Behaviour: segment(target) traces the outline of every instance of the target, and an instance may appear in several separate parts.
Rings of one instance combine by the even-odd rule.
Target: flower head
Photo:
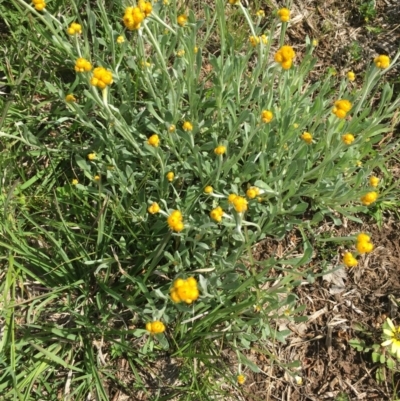
[[[375,187],[377,187],[379,183],[380,179],[377,177],[373,176],[372,175],[369,179],[370,186]]]
[[[308,144],[311,144],[313,139],[312,134],[309,133],[309,132],[305,132],[300,136],[302,140]]]
[[[318,40],[317,39],[313,39],[311,43],[313,47],[319,46],[318,45]]]
[[[354,81],[356,77],[354,72],[353,71],[349,71],[347,74],[347,76],[348,80],[352,82],[353,81]]]
[[[346,144],[346,145],[350,145],[354,142],[355,138],[354,137],[351,133],[347,133],[347,134],[342,135],[342,142]]]
[[[96,153],[92,152],[93,153],[89,153],[87,156],[88,160],[90,161],[94,161],[97,157]]]
[[[370,237],[369,235],[364,233],[360,233],[357,237],[357,242],[369,242],[371,238]]]
[[[210,217],[214,220],[218,222],[221,222],[224,212],[222,208],[219,205],[217,208],[213,209],[210,213]]]
[[[176,54],[178,57],[183,57],[185,54],[185,50],[183,49],[181,49],[177,51]]]
[[[184,121],[183,126],[182,124],[182,129],[185,131],[192,131],[193,129],[193,125],[188,121]]]
[[[186,25],[188,18],[186,15],[182,14],[177,17],[177,23],[182,27],[184,27]]]
[[[175,176],[174,172],[171,171],[167,173],[166,176],[167,180],[170,182],[172,182],[174,180]]]
[[[148,2],[144,0],[139,0],[138,3],[138,5],[141,11],[144,13],[145,17],[147,17],[151,14],[152,10],[152,6],[151,2]]]
[[[385,329],[383,330],[384,336],[388,339],[382,343],[381,346],[387,346],[391,345],[391,353],[395,355],[396,355],[397,359],[400,359],[400,328],[399,326],[395,326],[390,318],[387,318],[386,322],[389,327],[389,329]]]
[[[256,47],[260,42],[260,38],[256,36],[250,36],[249,39],[249,41],[252,46],[252,47]]]
[[[171,124],[168,129],[168,132],[171,133],[175,132],[176,128],[177,127],[173,124]]]
[[[94,181],[99,182],[101,178],[101,176],[97,174],[93,177]]]
[[[353,267],[357,266],[358,262],[357,261],[354,257],[351,252],[346,252],[343,256],[343,263],[348,267]]]
[[[237,382],[239,385],[243,385],[245,383],[246,379],[247,378],[243,375],[241,374],[237,376]]]
[[[71,23],[67,30],[67,33],[72,36],[74,35],[78,35],[82,33],[82,28],[80,24],[74,22],[72,23]]]
[[[365,205],[368,206],[376,201],[378,197],[378,193],[376,191],[372,191],[365,194],[365,195],[360,198],[361,202]]]
[[[154,134],[150,136],[147,141],[148,144],[153,147],[158,147],[160,142],[159,136],[156,134]]]
[[[146,330],[150,332],[151,335],[163,333],[165,330],[165,325],[160,321],[154,321],[146,324]]]
[[[72,94],[67,94],[65,98],[65,101],[68,103],[72,103],[77,101],[76,97]]]
[[[358,243],[357,241],[356,247],[358,251],[360,254],[369,253],[374,249],[374,244],[368,241],[359,241]]]
[[[92,67],[91,63],[87,60],[83,58],[79,58],[76,60],[75,67],[75,71],[80,73],[87,72],[91,71]]]
[[[273,113],[269,110],[263,110],[261,113],[261,118],[264,123],[268,123],[272,121],[273,117]]]
[[[211,186],[206,186],[204,189],[204,193],[209,194],[213,193],[213,187]]]
[[[160,207],[157,202],[153,202],[148,208],[149,209],[147,209],[150,214],[156,214],[160,212]]]
[[[237,213],[242,213],[246,211],[248,207],[248,203],[246,199],[240,196],[236,196],[233,200],[232,202],[233,206]]]
[[[346,117],[347,113],[351,110],[352,106],[351,102],[345,99],[343,99],[335,101],[332,111],[338,118],[342,119]]]
[[[214,153],[217,155],[223,155],[226,151],[226,147],[222,145],[217,146],[214,150]]]
[[[261,9],[256,12],[256,16],[261,18],[264,17],[265,17],[265,12]]]
[[[198,48],[196,45],[193,49],[194,53],[197,54],[199,49]]]
[[[295,58],[296,54],[291,46],[285,45],[280,48],[276,53],[274,57],[274,60],[278,63],[280,63],[283,69],[287,70],[291,68],[294,57]]]
[[[234,199],[239,195],[232,193],[228,196],[228,203],[233,204]]]
[[[145,19],[146,15],[145,14],[141,9],[140,7],[127,7],[125,10],[124,17],[123,15],[123,20],[125,27],[129,30],[137,30],[141,27],[141,22]]]
[[[78,179],[74,178],[73,180],[72,178],[71,184],[75,186],[76,185],[79,183]]]
[[[388,68],[390,65],[390,59],[388,56],[384,55],[378,55],[374,60],[374,62],[377,68],[384,69]]]
[[[184,302],[190,304],[197,300],[199,296],[199,292],[197,284],[197,280],[193,277],[189,277],[187,280],[181,279],[176,279],[170,291],[170,295],[173,302],[177,303]]]
[[[284,22],[288,22],[290,19],[290,10],[286,8],[280,8],[277,13],[280,18],[281,21]]]
[[[121,35],[117,37],[116,42],[119,44],[121,44],[125,42],[125,40],[124,36]]]
[[[179,210],[175,210],[168,216],[167,221],[168,225],[172,231],[180,232],[184,229],[183,218],[182,214]]]
[[[240,2],[240,0],[229,0],[229,3],[232,5],[238,5]]]
[[[44,0],[32,0],[32,2],[34,6],[34,8],[38,11],[42,11],[46,6],[46,4]]]
[[[249,199],[253,199],[257,197],[259,194],[260,192],[258,187],[252,186],[246,191],[246,195]]]
[[[108,70],[103,67],[96,67],[93,72],[93,76],[90,81],[91,85],[98,87],[99,89],[103,89],[107,86],[112,84],[113,80],[112,72]]]

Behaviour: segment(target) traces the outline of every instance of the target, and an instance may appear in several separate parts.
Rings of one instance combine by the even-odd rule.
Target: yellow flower
[[[288,22],[290,18],[290,10],[286,8],[282,8],[278,10],[278,14],[282,22]]]
[[[190,277],[186,280],[182,279],[177,279],[170,290],[170,294],[172,301],[176,303],[183,302],[190,304],[198,299],[199,295],[199,292],[196,279],[194,277]]]
[[[357,266],[358,262],[357,261],[352,254],[353,253],[347,252],[346,252],[343,257],[343,263],[348,267],[353,267]]]
[[[185,121],[182,126],[182,129],[185,131],[191,131],[193,130],[193,126],[189,121]]]
[[[377,68],[384,69],[388,68],[390,64],[390,59],[388,56],[384,55],[378,55],[374,60],[374,62]]]
[[[353,71],[349,71],[347,74],[347,77],[349,81],[354,81],[356,77],[354,72]]]
[[[178,57],[183,57],[185,54],[185,50],[181,49],[177,51],[176,54]]]
[[[250,36],[249,39],[249,41],[253,47],[256,47],[260,42],[260,38],[256,36]]]
[[[157,202],[153,202],[148,208],[149,209],[147,209],[150,214],[156,214],[160,212],[160,208]]]
[[[253,199],[257,196],[259,195],[259,188],[252,186],[246,191],[246,195],[249,199]]]
[[[313,39],[312,42],[312,46],[314,47],[318,46],[318,40],[317,39]]]
[[[112,84],[113,80],[112,72],[108,70],[103,67],[96,67],[93,72],[93,76],[90,81],[91,85],[98,87],[99,89],[103,89],[107,86]]]
[[[360,233],[357,237],[357,242],[369,242],[370,240],[370,236],[364,233]]]
[[[89,153],[87,156],[88,160],[90,161],[94,161],[97,157],[96,153],[92,152],[94,153]]]
[[[228,198],[228,203],[233,204],[234,199],[239,195],[233,193],[229,195]]]
[[[125,42],[125,40],[123,36],[121,35],[117,37],[116,42],[119,44],[121,44]]]
[[[378,197],[378,193],[376,191],[372,191],[370,192],[369,192],[360,198],[362,203],[367,206],[375,202]]]
[[[140,9],[145,15],[145,17],[147,17],[151,14],[152,10],[152,5],[151,3],[144,0],[139,0],[138,3],[138,5]]]
[[[214,150],[214,153],[217,155],[223,155],[226,151],[226,147],[222,145],[217,146]]]
[[[272,121],[273,117],[273,113],[271,111],[267,110],[263,110],[261,114],[261,118],[264,123],[268,123]]]
[[[169,133],[171,133],[175,132],[176,128],[177,127],[173,124],[171,124],[168,129]]]
[[[361,254],[366,253],[371,253],[374,248],[374,244],[368,241],[358,241],[356,245],[356,247],[359,253]]]
[[[301,139],[308,144],[311,144],[313,139],[312,135],[308,132],[304,132],[301,136]]]
[[[375,187],[377,187],[379,183],[379,181],[380,181],[378,177],[373,176],[372,175],[369,179],[370,186]]]
[[[146,15],[145,14],[140,8],[141,7],[128,7],[125,9],[125,13],[123,19],[123,20],[125,27],[129,30],[137,30],[140,28],[141,22],[145,19]]]
[[[157,147],[159,146],[160,140],[158,135],[157,134],[153,134],[148,138],[147,142],[150,146]]]
[[[283,69],[287,70],[291,68],[293,59],[295,58],[296,54],[291,46],[285,45],[280,48],[276,53],[274,57],[274,60],[278,63],[280,63]]]
[[[160,321],[154,321],[146,324],[146,330],[150,332],[151,335],[163,333],[165,330],[165,325]]]
[[[67,94],[65,98],[65,101],[69,103],[76,102],[77,100],[73,94]]]
[[[32,2],[34,6],[34,8],[38,11],[42,11],[46,6],[46,4],[44,0],[32,0]]]
[[[240,0],[229,0],[229,3],[232,5],[236,5],[240,3]]]
[[[98,182],[99,181],[100,181],[101,178],[100,175],[96,175],[93,177],[94,181]]]
[[[91,63],[87,60],[83,58],[79,58],[76,60],[75,67],[75,71],[78,72],[87,72],[91,71],[92,67]]]
[[[338,118],[342,119],[346,117],[347,113],[351,110],[352,106],[351,102],[345,99],[343,99],[335,101],[332,111]]]
[[[75,186],[76,185],[79,183],[78,179],[74,178],[73,180],[72,178],[71,184]]]
[[[356,163],[357,168],[358,167],[361,167],[362,165],[362,161],[358,160]]]
[[[268,37],[264,34],[262,34],[261,37],[260,37],[263,44],[266,45],[268,44]]]
[[[347,134],[342,135],[342,142],[346,144],[346,145],[350,145],[354,142],[355,138],[354,137],[351,133],[347,133]]]
[[[211,186],[207,186],[204,188],[204,192],[207,194],[209,194],[213,193],[213,187]]]
[[[67,33],[72,36],[73,35],[77,35],[82,33],[82,28],[80,24],[73,22],[69,27],[67,30]]]
[[[210,213],[210,217],[214,220],[218,222],[221,222],[223,215],[223,210],[219,205],[217,208],[213,209]]]
[[[264,11],[260,9],[260,11],[259,9],[256,13],[256,16],[261,18],[264,17],[265,17],[265,13]]]
[[[175,176],[173,172],[171,171],[167,173],[166,176],[167,180],[170,182],[172,182],[173,181]]]
[[[167,220],[168,225],[172,231],[180,232],[184,229],[182,213],[178,210],[174,210],[169,216]]]
[[[241,374],[237,376],[237,381],[239,385],[243,385],[245,383],[246,379],[244,375]]]
[[[386,321],[390,328],[391,329],[384,329],[383,332],[385,337],[389,338],[380,345],[386,347],[387,346],[391,345],[391,353],[395,355],[396,355],[397,359],[400,359],[400,327],[395,327],[391,319],[389,318],[388,317]]]
[[[186,15],[182,14],[177,17],[177,22],[180,26],[184,27],[186,25],[188,18]]]
[[[193,50],[196,55],[198,52],[198,48],[196,45]]]
[[[233,206],[236,211],[236,212],[241,213],[245,212],[247,209],[247,207],[248,203],[246,199],[240,196],[236,196],[233,200],[232,202]]]

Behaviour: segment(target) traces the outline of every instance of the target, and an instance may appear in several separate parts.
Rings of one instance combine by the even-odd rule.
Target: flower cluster
[[[348,133],[343,135],[342,136],[342,142],[347,145],[351,145],[354,141],[355,140],[354,136],[350,133]]]
[[[309,133],[309,132],[305,132],[301,135],[301,139],[308,144],[311,144],[313,139],[312,134]]]
[[[160,212],[160,207],[157,202],[153,202],[151,206],[150,205],[148,209],[147,209],[150,214],[156,214]]]
[[[91,85],[98,87],[99,89],[103,89],[105,88],[113,82],[113,79],[112,72],[108,70],[103,67],[96,67],[93,72],[93,76],[90,81]]]
[[[271,111],[267,110],[263,110],[261,113],[261,118],[264,123],[268,123],[272,121],[273,117],[273,113]]]
[[[246,195],[249,199],[253,199],[260,194],[260,191],[258,187],[252,186],[246,191]]]
[[[185,131],[192,131],[193,129],[193,125],[188,121],[184,121],[183,126],[182,124],[182,129]]]
[[[165,330],[165,325],[160,321],[154,321],[152,322],[148,322],[146,325],[146,330],[150,332],[152,335],[157,334],[163,333]]]
[[[222,145],[217,146],[214,150],[214,153],[217,155],[223,155],[226,151],[226,147]]]
[[[290,10],[286,8],[280,8],[277,13],[280,18],[281,21],[284,22],[288,22],[290,19]]]
[[[369,179],[370,186],[371,186],[375,188],[378,186],[379,182],[380,181],[378,177],[372,176]]]
[[[368,206],[376,201],[378,197],[378,193],[376,191],[372,191],[365,194],[365,195],[360,198],[361,202],[366,206]]]
[[[360,254],[369,253],[374,249],[374,245],[371,241],[370,236],[364,233],[360,233],[357,237],[357,241],[356,246],[357,249]]]
[[[69,103],[73,103],[77,101],[76,97],[72,94],[67,94],[65,98],[65,101]]]
[[[246,379],[244,375],[241,374],[237,376],[237,381],[239,385],[243,385],[245,383]]]
[[[210,213],[210,217],[214,220],[218,222],[221,222],[224,212],[222,208],[219,205],[217,208],[213,209]]]
[[[241,213],[245,212],[248,208],[248,204],[247,200],[243,197],[239,196],[235,194],[230,194],[228,198],[228,202],[231,203],[236,211],[236,212]]]
[[[73,22],[73,24],[72,22],[67,30],[67,33],[72,36],[74,35],[78,35],[82,33],[82,28],[80,24]]]
[[[172,182],[174,180],[175,176],[174,172],[171,171],[167,173],[166,176],[167,180],[170,182]]]
[[[192,302],[197,300],[199,296],[199,292],[196,279],[194,277],[190,277],[186,280],[182,279],[178,279],[174,282],[173,286],[170,291],[170,296],[173,302],[177,303],[184,302],[190,305]]]
[[[126,7],[125,12],[123,19],[124,24],[128,30],[138,30],[140,27],[143,20],[150,15],[152,11],[152,7],[151,3],[146,1],[140,0],[137,7]]]
[[[351,110],[352,106],[352,104],[349,100],[343,99],[335,101],[332,111],[338,118],[342,119],[346,117],[347,113]]]
[[[347,76],[348,80],[352,82],[353,81],[354,81],[356,77],[354,72],[353,71],[349,71],[347,74]]]
[[[78,72],[82,73],[84,72],[88,72],[92,70],[92,65],[89,61],[84,58],[79,58],[76,60],[75,67],[75,71]]]
[[[186,15],[182,14],[177,17],[177,23],[182,27],[184,27],[186,25],[188,18]]]
[[[154,134],[150,136],[147,141],[148,144],[153,147],[158,147],[160,142],[159,136],[156,134]]]
[[[294,57],[295,59],[296,54],[294,50],[291,46],[285,45],[280,48],[277,52],[274,57],[274,60],[278,63],[280,63],[283,69],[287,70],[291,68],[293,61]]]
[[[204,193],[209,194],[213,193],[213,187],[211,186],[206,186],[204,189]]]
[[[260,36],[250,36],[249,39],[250,44],[254,47],[256,47],[261,41],[265,46],[268,42],[268,37],[264,34]]]
[[[34,8],[38,11],[42,11],[46,6],[46,4],[44,0],[32,0],[32,2],[34,6]]]
[[[385,69],[389,67],[390,63],[390,59],[388,56],[384,55],[378,55],[374,60],[374,62],[377,68],[381,69]]]
[[[180,232],[184,229],[183,218],[182,214],[179,210],[175,210],[168,216],[167,221],[168,225],[172,231]]]
[[[358,263],[356,258],[353,256],[351,252],[346,252],[343,256],[343,263],[348,267],[353,267],[357,266]]]

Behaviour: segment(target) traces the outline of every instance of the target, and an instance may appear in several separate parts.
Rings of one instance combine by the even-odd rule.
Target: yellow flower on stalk
[[[354,72],[353,71],[349,71],[347,74],[347,76],[348,80],[352,82],[353,81],[354,81],[356,77]]]
[[[151,14],[152,10],[152,6],[151,2],[148,2],[144,0],[139,0],[138,3],[138,5],[140,9],[145,15],[145,17],[147,17]]]
[[[226,147],[222,145],[217,146],[214,150],[214,153],[217,155],[223,155],[226,151]]]
[[[224,212],[222,208],[219,205],[217,208],[213,209],[210,213],[210,217],[214,220],[218,222],[221,222]]]
[[[76,185],[79,183],[78,179],[74,178],[73,180],[72,178],[71,184],[75,186]]]
[[[269,110],[263,110],[261,113],[261,118],[264,123],[268,123],[272,121],[273,117],[273,113]]]
[[[370,186],[375,187],[377,187],[379,183],[380,179],[377,177],[373,176],[372,175],[369,179]]]
[[[193,124],[192,126],[191,122],[187,121],[185,121],[182,126],[182,129],[185,131],[192,131],[193,129]]]
[[[347,145],[351,145],[354,141],[355,140],[354,136],[350,133],[348,133],[343,135],[342,136],[342,142]]]
[[[387,318],[386,322],[388,325],[390,329],[385,329],[383,330],[384,336],[388,338],[387,340],[382,343],[381,342],[381,346],[387,346],[391,345],[391,353],[395,355],[399,360],[400,358],[400,328],[399,326],[395,326],[390,318]]]
[[[125,38],[121,35],[117,37],[116,42],[119,44],[121,44],[125,42]]]
[[[260,9],[260,11],[259,9],[256,13],[256,16],[261,18],[264,17],[265,17],[265,13],[264,11]]]
[[[352,107],[352,103],[348,100],[344,99],[340,99],[340,100],[335,101],[332,111],[338,118],[342,119],[346,117],[347,113],[351,110]]]
[[[72,36],[74,35],[78,35],[82,33],[82,28],[80,24],[74,22],[72,23],[71,23],[67,30],[67,33]]]
[[[190,304],[197,300],[199,296],[199,292],[198,288],[197,281],[194,277],[190,277],[186,280],[182,279],[176,279],[170,291],[170,296],[173,302],[177,303],[184,302]]]
[[[171,124],[168,129],[169,133],[171,133],[175,132],[176,128],[177,127],[173,124]]]
[[[260,38],[256,36],[250,36],[249,39],[249,41],[253,47],[256,47],[260,42]]]
[[[290,19],[290,10],[286,8],[280,8],[277,13],[280,18],[281,21],[284,22],[288,22]]]
[[[285,45],[280,48],[276,53],[274,57],[274,60],[278,63],[280,63],[283,69],[287,70],[291,68],[294,57],[295,58],[296,54],[291,46]]]
[[[97,157],[96,153],[92,152],[93,153],[89,153],[87,156],[88,160],[90,161],[94,161]]]
[[[317,47],[318,45],[318,40],[317,39],[313,39],[312,41],[312,45],[313,47]]]
[[[75,71],[78,72],[82,73],[84,72],[88,72],[92,70],[92,67],[91,63],[87,60],[83,58],[79,58],[76,60],[75,67]]]
[[[378,55],[374,60],[374,62],[377,68],[381,69],[385,69],[389,67],[390,65],[390,59],[388,56],[384,55]]]
[[[358,262],[357,261],[354,257],[351,252],[346,252],[343,256],[343,263],[348,267],[353,267],[357,266]]]
[[[183,218],[182,214],[179,210],[175,210],[168,216],[167,221],[168,225],[172,231],[180,232],[184,229]]]
[[[229,195],[228,198],[228,203],[233,204],[234,199],[239,195],[233,193]]]
[[[253,199],[257,197],[259,194],[260,192],[258,187],[252,186],[246,191],[246,195],[249,199]]]
[[[188,17],[186,15],[182,14],[177,17],[177,23],[182,27],[184,27],[186,24],[188,20]]]
[[[358,251],[360,254],[369,253],[374,249],[374,244],[368,241],[358,241],[356,245],[356,247]]]
[[[185,54],[185,50],[181,49],[177,51],[176,54],[178,57],[183,57]]]
[[[359,233],[361,234],[358,234],[357,238],[357,242],[369,242],[371,238],[370,237],[369,235],[364,233]]]
[[[38,11],[42,11],[46,6],[46,4],[44,0],[32,0],[32,2],[34,6],[34,8]]]
[[[147,141],[148,144],[153,147],[158,147],[160,142],[159,136],[156,134],[154,134],[150,136]]]
[[[101,178],[100,175],[96,174],[98,175],[96,175],[93,177],[94,181],[99,182]]]
[[[146,16],[144,12],[138,7],[127,7],[124,14],[123,18],[123,22],[125,26],[128,30],[137,30],[141,27],[141,23],[145,18]]]
[[[153,202],[151,206],[147,207],[149,208],[147,209],[150,214],[156,214],[160,212],[160,207],[157,202]]]
[[[300,136],[302,140],[308,144],[311,144],[313,139],[312,133],[311,135],[309,132],[305,132]]]
[[[160,321],[154,321],[146,324],[146,330],[150,332],[151,335],[163,333],[165,330],[166,329],[164,324]]]
[[[96,67],[93,72],[93,76],[90,81],[91,85],[98,87],[99,89],[103,89],[107,86],[112,84],[113,82],[113,77],[112,72],[108,70],[103,67]]]
[[[196,45],[193,50],[195,55],[196,54],[197,54],[199,49],[198,48]]]
[[[167,180],[170,182],[172,182],[173,181],[175,177],[174,172],[171,171],[167,173],[166,176]]]
[[[245,383],[246,379],[244,375],[241,374],[237,376],[237,382],[239,385],[243,385]]]
[[[248,203],[246,199],[240,196],[236,196],[233,200],[232,202],[233,206],[237,213],[242,213],[246,211],[248,207]]]
[[[77,101],[77,100],[73,94],[67,94],[65,98],[65,101],[68,103],[72,103]]]
[[[369,192],[360,198],[361,202],[365,205],[368,206],[376,201],[378,197],[378,193],[376,191],[373,191]]]
[[[211,186],[206,186],[204,189],[204,193],[209,194],[213,193],[213,187]]]

